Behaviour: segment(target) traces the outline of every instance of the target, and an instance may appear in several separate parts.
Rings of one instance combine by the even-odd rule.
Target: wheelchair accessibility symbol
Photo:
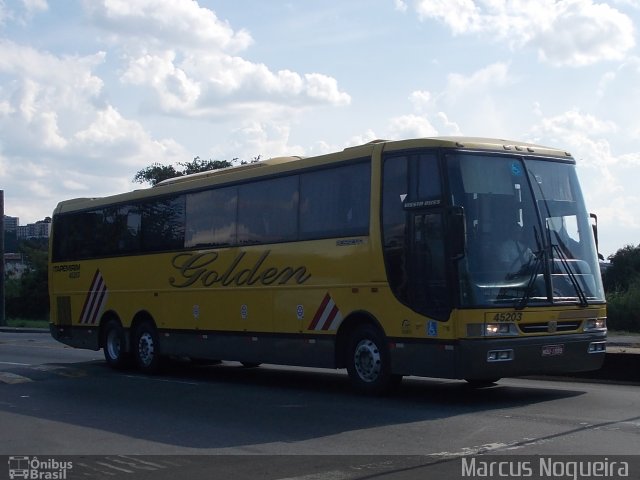
[[[438,335],[438,325],[436,321],[432,320],[428,321],[427,334],[429,336],[434,336],[434,337]]]

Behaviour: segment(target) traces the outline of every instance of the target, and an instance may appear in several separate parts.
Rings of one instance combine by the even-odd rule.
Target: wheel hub
[[[140,336],[138,343],[139,358],[141,362],[145,367],[151,364],[153,360],[155,351],[154,345],[153,338],[147,331]]]
[[[360,378],[366,382],[372,382],[378,379],[381,372],[382,362],[379,349],[375,343],[368,339],[363,339],[358,344],[354,353],[354,362],[355,368]]]

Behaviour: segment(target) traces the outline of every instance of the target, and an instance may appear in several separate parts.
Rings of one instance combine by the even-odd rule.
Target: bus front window
[[[545,233],[545,241],[548,246],[550,261],[551,286],[554,302],[574,302],[578,300],[582,305],[593,301],[604,302],[604,294],[598,264],[594,237],[577,178],[574,165],[570,164],[538,161],[526,161],[527,169],[540,215],[544,219]]]
[[[545,304],[565,301],[583,303],[588,300],[602,300],[603,296],[598,270],[591,231],[572,165],[541,160],[526,160],[511,156],[495,156],[466,153],[459,153],[448,156],[449,179],[453,205],[464,207],[466,223],[466,253],[458,264],[461,305],[466,306],[522,306],[530,303]]]

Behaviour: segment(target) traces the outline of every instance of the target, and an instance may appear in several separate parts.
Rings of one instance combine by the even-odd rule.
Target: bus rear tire
[[[131,356],[126,350],[126,337],[125,332],[119,321],[115,319],[110,319],[105,324],[103,328],[103,351],[105,358],[107,364],[112,368],[120,370],[129,367],[131,363]]]
[[[379,329],[369,324],[365,324],[356,328],[350,336],[347,346],[346,359],[347,370],[352,385],[358,392],[375,395],[386,393],[391,387],[398,386],[403,376],[391,374],[389,353],[386,347],[385,338]]]
[[[145,321],[134,328],[133,345],[133,355],[137,368],[144,373],[151,374],[157,373],[160,369],[162,359],[160,355],[158,336],[156,328],[151,322]]]

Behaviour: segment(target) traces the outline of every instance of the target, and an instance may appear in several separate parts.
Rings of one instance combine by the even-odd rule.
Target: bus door
[[[409,240],[406,270],[409,278],[409,284],[408,288],[410,301],[415,310],[435,318],[442,317],[442,312],[448,311],[450,297],[447,286],[445,243],[442,208],[430,209],[410,212],[408,241]]]

